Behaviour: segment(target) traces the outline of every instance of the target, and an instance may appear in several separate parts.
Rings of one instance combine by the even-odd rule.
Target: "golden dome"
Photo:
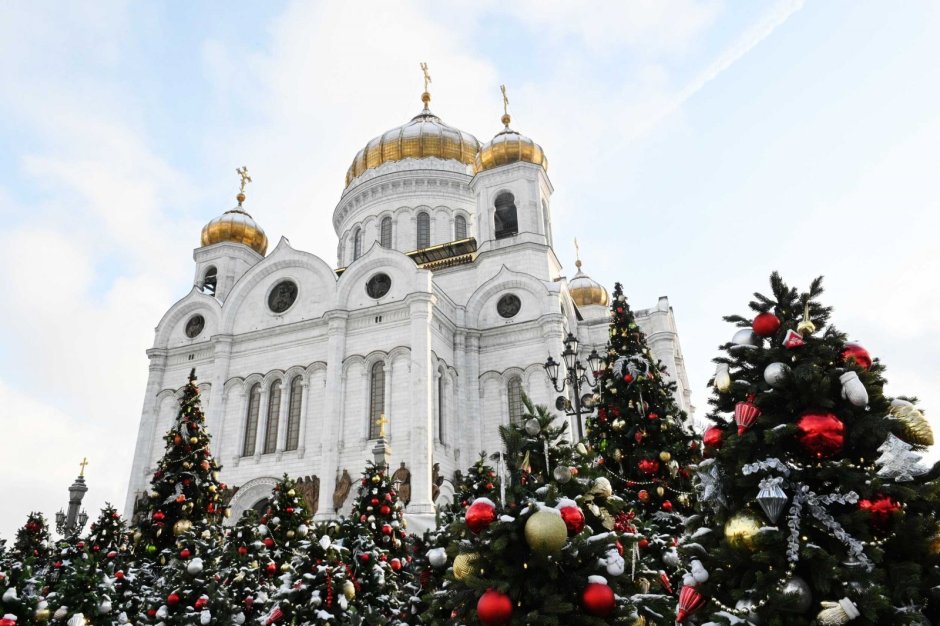
[[[236,207],[215,218],[203,227],[201,234],[201,246],[207,246],[222,242],[229,242],[240,243],[249,247],[261,255],[265,255],[268,243],[267,237],[263,230],[241,206],[245,198],[244,193],[239,193],[237,197],[239,203]]]
[[[422,98],[424,109],[409,122],[372,139],[355,157],[346,174],[346,186],[366,171],[387,162],[393,162],[410,158],[419,159],[432,157],[447,160],[455,160],[471,166],[479,149],[479,141],[470,134],[444,124],[441,120],[429,110],[430,94],[424,91]]]
[[[581,271],[581,260],[575,261],[578,269],[576,274],[568,283],[570,295],[578,307],[592,306],[596,305],[603,306],[609,306],[609,295],[606,289]]]
[[[517,162],[526,162],[538,165],[547,171],[548,161],[541,147],[531,139],[522,135],[509,127],[510,117],[507,112],[502,118],[505,128],[490,141],[481,147],[474,162],[474,173]]]

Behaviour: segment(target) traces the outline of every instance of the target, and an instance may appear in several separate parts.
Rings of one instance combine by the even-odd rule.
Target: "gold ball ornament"
[[[664,462],[668,463],[671,459],[672,457],[670,452],[666,451],[662,451],[659,455],[659,458]]]
[[[37,622],[45,622],[49,620],[50,616],[50,610],[46,607],[42,607],[35,610],[34,616]]]
[[[197,444],[199,440],[198,439],[196,436],[190,438],[190,443],[193,444]]]
[[[192,528],[192,522],[187,519],[180,519],[174,524],[173,528],[173,532],[175,536],[181,535],[188,531]]]
[[[737,513],[730,518],[726,523],[724,527],[724,532],[727,542],[734,548],[740,550],[755,551],[755,538],[757,533],[762,526],[762,522],[755,513],[746,510]]]
[[[287,572],[291,570],[291,566],[290,563],[286,562],[280,566],[281,571],[283,572]]]
[[[376,484],[380,482],[381,480],[380,476],[379,476],[376,474],[371,477],[371,481]]]
[[[527,544],[534,552],[544,555],[548,555],[556,553],[564,546],[568,539],[567,526],[558,513],[541,510],[530,516],[525,525],[524,532]]]
[[[461,553],[455,557],[453,565],[453,570],[455,578],[459,580],[463,580],[473,574],[476,568],[476,562],[480,556],[475,553]]]
[[[356,591],[355,586],[353,582],[349,580],[345,580],[342,587],[342,592],[344,596],[348,601],[352,601],[356,595]]]
[[[290,489],[287,494],[287,495],[292,497],[296,495],[296,493],[294,489]]]
[[[657,495],[662,498],[665,494],[665,490],[662,486],[658,486],[656,489]]]

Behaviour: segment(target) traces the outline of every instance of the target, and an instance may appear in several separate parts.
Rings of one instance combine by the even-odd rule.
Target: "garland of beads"
[[[607,468],[603,467],[604,471],[608,473],[612,477],[614,477],[628,486],[650,486],[655,485],[664,487],[667,490],[673,493],[681,495],[685,495],[690,497],[695,495],[694,492],[678,490],[672,487],[667,484],[663,484],[656,480],[646,481],[639,481],[631,479],[627,479],[613,472]]]

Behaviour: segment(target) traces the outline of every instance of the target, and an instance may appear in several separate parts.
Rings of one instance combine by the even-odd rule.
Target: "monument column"
[[[412,401],[410,415],[410,448],[407,453],[408,467],[412,474],[412,488],[411,501],[406,510],[411,514],[434,514],[435,510],[431,497],[431,469],[433,462],[433,426],[432,422],[433,374],[431,347],[431,325],[433,298],[428,284],[428,292],[412,294],[409,299],[411,325],[410,329],[411,365],[410,372]]]
[[[325,416],[340,416],[344,399],[342,380],[348,315],[347,311],[330,311],[325,316],[329,324],[328,335],[326,390],[323,410]],[[341,434],[338,429],[339,420],[327,418],[323,420],[322,442],[336,442],[336,445],[324,445],[317,474],[321,482],[318,510],[315,521],[327,520],[335,518],[333,506],[333,485],[339,474],[338,460],[339,438]]]

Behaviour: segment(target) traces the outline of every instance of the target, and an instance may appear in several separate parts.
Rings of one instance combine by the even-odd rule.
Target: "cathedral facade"
[[[452,474],[473,464],[479,452],[500,450],[498,426],[521,418],[523,392],[538,404],[555,405],[558,395],[542,366],[550,354],[558,357],[568,332],[579,338],[584,354],[595,348],[603,354],[608,332],[608,292],[579,270],[568,280],[553,248],[550,181],[546,156],[539,144],[511,129],[508,113],[502,117],[504,128],[487,143],[447,125],[429,110],[430,94],[422,94],[423,108],[412,120],[369,141],[352,162],[332,220],[338,239],[336,267],[282,239],[269,252],[266,234],[245,209],[245,170],[237,206],[206,224],[195,253],[194,287],[171,307],[157,325],[126,504],[129,516],[139,495],[147,491],[154,467],[166,447],[163,436],[176,418],[178,393],[195,367],[215,454],[223,466],[221,479],[236,490],[231,501],[232,519],[266,499],[281,474],[307,478],[302,484],[319,520],[349,511],[350,478],[356,480],[381,439],[391,448],[391,465],[410,492],[406,511],[413,520],[430,519],[437,501],[450,500]],[[655,356],[662,360],[677,383],[679,405],[689,410],[689,391],[672,311],[664,297],[652,308],[635,312]]]

